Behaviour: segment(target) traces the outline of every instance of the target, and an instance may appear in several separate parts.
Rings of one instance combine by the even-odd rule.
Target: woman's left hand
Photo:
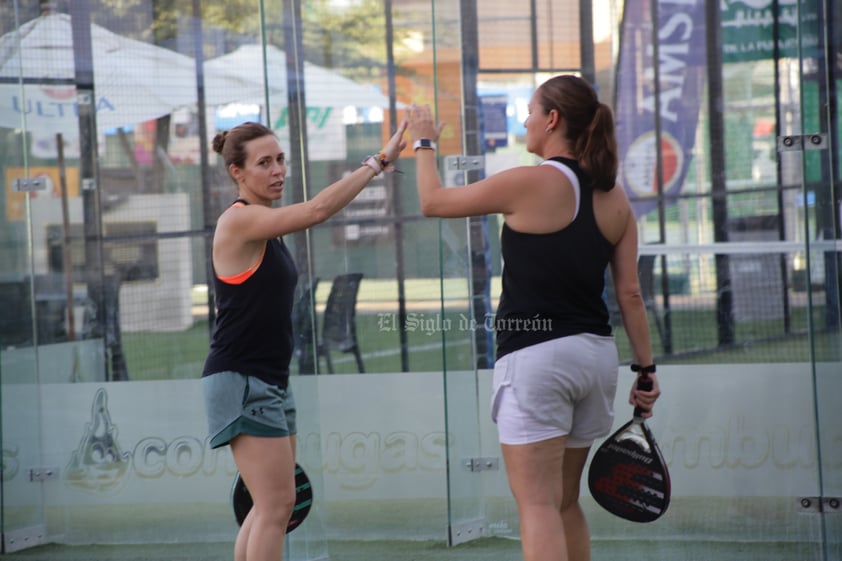
[[[653,417],[652,409],[661,392],[657,376],[653,373],[649,373],[648,378],[652,380],[653,385],[650,391],[637,390],[637,377],[633,382],[629,398],[629,404],[635,407],[639,407],[643,412],[641,416],[645,418]]]
[[[434,124],[431,109],[429,105],[420,106],[413,103],[407,110],[407,114],[410,136],[413,142],[422,138],[431,140],[437,142],[445,125],[444,123]]]

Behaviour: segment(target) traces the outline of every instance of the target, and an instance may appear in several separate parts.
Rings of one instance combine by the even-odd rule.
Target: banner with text
[[[656,139],[656,116],[659,116],[662,191],[668,205],[670,196],[680,192],[686,175],[694,145],[700,105],[702,101],[705,71],[705,17],[703,0],[658,0],[657,7],[658,20],[656,29],[658,60],[654,60],[652,9],[651,0],[626,0],[624,12],[618,69],[616,110],[618,147],[620,159],[618,178],[632,201],[636,215],[641,216],[656,208],[659,190],[658,161],[658,143]]]
[[[805,57],[814,57],[818,51],[818,39],[819,25],[817,0],[725,0],[721,2],[722,40],[723,63],[744,62],[774,58],[776,43],[779,57],[798,58],[800,41],[800,54]]]

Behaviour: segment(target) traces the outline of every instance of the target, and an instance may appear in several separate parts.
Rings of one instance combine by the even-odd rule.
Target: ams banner
[[[619,180],[631,198],[636,215],[641,216],[657,206],[658,185],[662,184],[664,196],[677,193],[683,184],[694,143],[705,73],[705,59],[704,0],[658,0],[658,20],[655,28],[651,17],[653,12],[650,0],[627,0],[623,21],[618,71],[616,112],[618,145],[620,158]],[[656,137],[656,128],[660,128],[661,177],[658,176],[658,143]],[[653,28],[657,37],[657,61],[653,45]]]
[[[667,205],[675,200],[670,197],[681,192],[691,158],[705,85],[706,63],[705,0],[626,0],[622,25],[617,81],[616,115],[618,144],[621,164],[618,179],[632,199],[635,212],[638,217],[656,208],[659,184]],[[722,59],[724,63],[743,63],[778,57],[816,57],[820,24],[816,0],[721,0]],[[656,141],[656,130],[660,126],[660,143]],[[661,159],[661,173],[658,177],[658,155]],[[657,62],[653,44],[657,40]],[[656,10],[658,22],[652,22]]]

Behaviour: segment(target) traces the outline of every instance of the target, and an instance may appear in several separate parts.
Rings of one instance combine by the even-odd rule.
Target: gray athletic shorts
[[[212,449],[226,445],[236,436],[240,434],[268,437],[283,437],[296,434],[296,410],[291,388],[284,389],[267,383],[257,378],[233,372],[218,372],[202,378],[204,398]]]
[[[607,435],[612,427],[614,415],[613,408],[618,376],[618,354],[613,336],[599,336],[591,334],[580,334],[555,339],[521,349],[505,355],[495,363],[491,407],[492,419],[497,425],[500,442],[504,444],[527,444],[567,435],[567,446],[573,448],[591,447],[595,439]]]

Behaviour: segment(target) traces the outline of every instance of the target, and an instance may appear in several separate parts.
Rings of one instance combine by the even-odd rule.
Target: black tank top
[[[215,301],[217,313],[209,350],[202,376],[225,371],[232,371],[259,378],[267,383],[286,388],[294,343],[291,315],[294,290],[299,275],[293,259],[282,239],[268,240],[262,261],[252,275],[240,284],[230,284],[221,280],[214,274]]]
[[[495,319],[497,358],[516,350],[556,338],[583,333],[611,335],[609,316],[603,297],[605,270],[614,248],[598,229],[593,210],[593,190],[590,179],[573,159],[551,158],[570,167],[579,179],[581,193],[578,214],[570,224],[562,230],[545,234],[536,234],[517,232],[504,223],[501,236],[501,248],[504,264],[502,275],[502,292]]]

